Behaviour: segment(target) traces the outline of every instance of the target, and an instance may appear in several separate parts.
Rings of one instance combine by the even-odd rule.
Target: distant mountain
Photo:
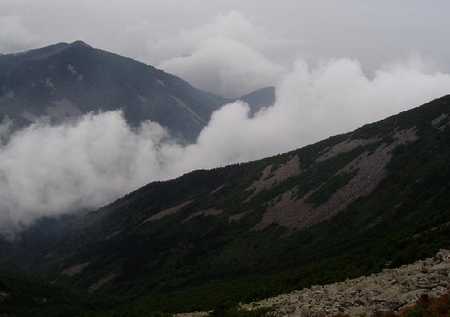
[[[21,53],[0,56],[0,115],[9,117],[21,125],[26,125],[37,117],[47,116],[56,122],[91,111],[122,109],[128,122],[134,126],[147,119],[155,121],[168,128],[174,135],[192,141],[209,120],[211,113],[228,101],[224,98],[218,97],[195,88],[181,79],[153,67],[125,57],[94,48],[81,41],[71,43],[62,43]]]
[[[243,96],[237,99],[248,103],[250,106],[252,115],[254,114],[263,108],[266,108],[274,105],[275,101],[275,87],[267,87],[255,91]]]
[[[99,210],[63,219],[47,219],[25,231],[0,260],[3,267],[10,265],[31,272],[45,272],[55,283],[83,289],[96,296],[113,295],[127,303],[125,308],[140,311],[185,311],[211,308],[223,302],[249,301],[275,294],[316,284],[328,283],[374,272],[432,255],[441,247],[450,247],[450,95],[422,106],[361,128],[288,153],[253,162],[205,171],[196,171],[170,181],[152,183]]]
[[[203,127],[207,124],[213,111],[219,109],[222,105],[236,100],[224,98],[196,89],[184,80],[153,67],[123,56],[94,48],[81,41],[70,43],[61,43],[20,53],[0,55],[0,121],[5,117],[12,119],[18,128],[24,126],[40,117],[44,116],[57,123],[71,117],[76,117],[91,111],[102,111],[122,109],[128,122],[135,126],[146,120],[156,121],[171,131],[173,135],[187,141],[194,141]],[[254,114],[259,108],[274,104],[274,88],[264,88],[237,99],[249,103]]]
[[[5,117],[12,119],[18,127],[24,126],[40,117],[44,116],[57,123],[71,117],[76,117],[91,111],[102,111],[122,109],[128,122],[135,126],[146,120],[156,121],[171,131],[173,135],[187,141],[194,141],[203,127],[207,124],[212,113],[223,105],[234,100],[224,98],[196,89],[184,80],[153,67],[125,57],[92,47],[81,41],[70,43],[61,43],[16,54],[0,55],[0,120]],[[265,88],[240,98],[249,103],[253,111],[273,103],[273,88]]]

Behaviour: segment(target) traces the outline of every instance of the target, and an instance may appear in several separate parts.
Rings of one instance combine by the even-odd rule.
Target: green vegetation
[[[212,309],[214,316],[235,316],[254,313],[233,309],[238,302],[251,301],[315,284],[329,283],[378,271],[388,266],[396,266],[432,255],[440,248],[450,246],[450,129],[439,131],[430,124],[433,119],[450,111],[450,97],[445,97],[424,106],[364,127],[349,134],[338,136],[292,152],[255,162],[206,171],[197,171],[171,181],[150,184],[95,212],[72,220],[69,230],[58,239],[53,237],[51,245],[53,257],[51,261],[42,256],[44,241],[37,245],[36,232],[24,236],[22,250],[18,245],[14,259],[23,267],[29,268],[28,263],[38,264],[51,277],[58,277],[58,285],[85,290],[113,272],[117,276],[94,294],[97,300],[104,297],[107,305],[92,305],[91,298],[80,306],[95,311],[85,316],[140,316],[156,312],[170,313]],[[293,190],[299,198],[310,192],[308,202],[316,206],[326,203],[331,196],[351,180],[358,171],[336,174],[362,153],[373,153],[382,142],[392,142],[396,131],[416,128],[418,140],[396,148],[386,169],[386,176],[372,193],[355,201],[333,218],[302,230],[291,230],[274,224],[262,231],[254,230],[268,206],[287,191]],[[247,190],[260,177],[263,170],[270,164],[275,168],[288,161],[294,155],[298,155],[303,174],[291,177],[249,198],[252,192]],[[383,141],[362,146],[320,162],[316,159],[327,149],[346,139],[377,138]],[[152,222],[144,222],[152,215],[187,201],[191,202],[176,213]],[[71,277],[60,278],[61,269],[85,262],[90,263],[81,273]],[[191,214],[213,207],[223,211],[220,215],[196,217],[186,221]],[[228,217],[246,212],[239,221],[230,222]],[[38,250],[31,255],[27,254],[31,247]]]
[[[43,280],[32,276],[9,272],[8,274],[0,274],[0,316],[46,316],[50,317],[63,316],[80,316],[86,311],[103,308],[107,307],[107,303],[99,299],[88,298],[87,296],[74,290],[53,285]]]

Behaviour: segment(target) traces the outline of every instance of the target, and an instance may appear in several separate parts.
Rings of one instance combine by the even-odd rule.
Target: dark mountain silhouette
[[[254,114],[263,108],[267,108],[275,104],[275,87],[266,87],[261,89],[260,89],[243,96],[238,99],[241,100],[249,104],[251,109],[251,113]]]
[[[167,128],[176,136],[192,141],[209,120],[211,113],[225,103],[226,99],[198,90],[179,78],[134,60],[94,48],[83,42],[78,41],[70,44],[62,43],[21,53],[0,56],[0,114],[16,121],[19,126],[25,125],[39,117],[46,116],[55,122],[92,111],[101,111],[122,109],[127,120],[132,125],[136,125],[145,120],[153,120]]]
[[[25,126],[38,118],[45,117],[55,123],[90,112],[122,109],[129,125],[135,126],[146,120],[155,121],[169,129],[173,136],[192,142],[209,120],[212,113],[226,103],[236,101],[214,95],[195,88],[182,79],[140,62],[105,51],[96,49],[81,41],[70,43],[61,43],[16,54],[0,55],[0,121],[6,117],[12,120],[17,128]],[[258,109],[274,104],[274,88],[264,88],[237,99],[249,103],[254,114]]]

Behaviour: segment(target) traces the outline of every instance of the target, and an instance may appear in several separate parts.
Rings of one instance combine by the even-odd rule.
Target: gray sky
[[[262,84],[273,84],[279,76],[282,67],[289,68],[295,59],[300,58],[310,61],[342,57],[356,59],[361,62],[363,69],[369,73],[387,63],[397,62],[413,56],[419,56],[445,73],[450,69],[450,43],[447,39],[450,32],[450,2],[443,0],[426,1],[408,0],[389,1],[385,0],[375,1],[352,0],[344,1],[318,0],[314,1],[294,0],[269,1],[265,0],[126,0],[1,0],[0,5],[0,52],[7,53],[62,41],[84,40],[94,46],[120,53],[166,69],[183,77],[204,89],[227,95],[234,95]],[[238,88],[230,86],[229,79],[240,69],[253,79],[260,78],[253,86]],[[227,59],[220,53],[222,47],[229,47],[229,39],[238,44]],[[246,59],[259,61],[247,70],[248,62],[237,62]],[[198,59],[209,61],[211,65],[198,65]],[[182,60],[175,60],[179,56],[193,58]]]

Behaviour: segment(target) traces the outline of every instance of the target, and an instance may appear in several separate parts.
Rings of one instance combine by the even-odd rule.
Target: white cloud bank
[[[201,89],[227,97],[238,97],[257,89],[275,84],[284,71],[283,67],[269,60],[261,53],[281,43],[270,39],[266,35],[266,31],[255,26],[241,13],[233,11],[224,15],[218,15],[211,23],[188,30],[182,31],[175,39],[165,40],[149,44],[148,49],[152,56],[164,55],[173,57],[163,60],[158,66],[165,70],[187,80]]]
[[[96,208],[150,181],[169,178],[197,168],[210,168],[235,162],[251,160],[289,150],[337,133],[344,132],[365,123],[379,119],[441,96],[450,92],[450,74],[434,72],[429,74],[417,63],[398,65],[377,71],[371,79],[363,73],[358,62],[345,59],[337,59],[312,68],[302,61],[298,61],[277,87],[277,100],[275,105],[262,111],[250,119],[248,105],[239,102],[225,106],[214,114],[209,124],[202,132],[195,144],[184,146],[174,143],[160,126],[154,123],[144,123],[139,129],[133,130],[128,126],[119,112],[111,112],[85,115],[79,121],[56,126],[37,124],[11,135],[9,141],[0,147],[0,221],[4,223],[28,223],[40,216],[61,214],[81,208]]]

